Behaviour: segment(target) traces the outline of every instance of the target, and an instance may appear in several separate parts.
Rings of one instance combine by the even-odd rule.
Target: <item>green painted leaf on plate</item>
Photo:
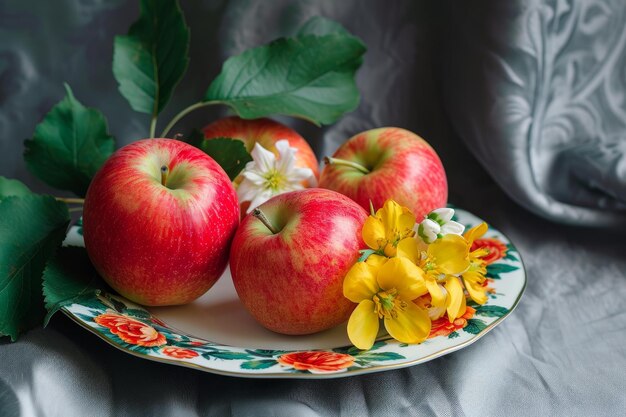
[[[0,176],[0,201],[5,198],[14,196],[19,197],[27,196],[33,194],[28,187],[18,180],[10,179]]]
[[[208,140],[203,140],[199,147],[202,150],[217,162],[224,170],[229,177],[231,181],[235,179],[248,162],[252,161],[252,157],[247,151],[243,142],[240,140],[228,138],[216,138]]]
[[[478,319],[470,319],[469,321],[468,319],[468,324],[462,329],[465,331],[472,334],[477,334],[479,333],[487,327],[485,323],[482,320]]]
[[[489,317],[502,317],[508,313],[508,309],[501,306],[491,305],[483,305],[476,308],[476,314],[479,315]]]
[[[113,65],[113,73],[119,85],[119,91],[128,101],[134,110],[156,116],[166,105],[174,89],[185,73],[189,60],[188,55],[190,34],[178,2],[173,0],[141,0],[141,16],[130,28],[127,35],[116,37],[114,42]]]
[[[128,308],[123,310],[125,315],[135,318],[146,319],[150,319],[151,315],[148,311],[141,309],[132,308]]]
[[[224,64],[221,72],[211,84],[205,96],[204,101],[214,101],[228,105],[241,117],[246,119],[259,118],[274,114],[279,114],[302,118],[318,125],[333,123],[346,112],[354,110],[359,103],[359,94],[354,78],[356,70],[360,67],[366,48],[359,39],[330,25],[313,22],[305,26],[302,34],[289,38],[280,38],[266,45],[250,49],[237,56],[229,58]],[[311,33],[326,33],[321,35]]]
[[[51,257],[64,239],[69,222],[69,214],[66,205],[57,201],[51,196],[32,195],[21,197],[10,197],[0,200],[0,332],[15,341],[20,333],[40,324],[45,314],[41,285],[42,274],[47,260]]]
[[[515,271],[519,269],[519,267],[507,264],[501,263],[494,263],[496,264],[491,264],[487,266],[487,272],[486,276],[495,279],[501,279],[501,274]]]
[[[84,247],[63,247],[57,251],[54,257],[50,259],[43,273],[43,292],[45,299],[45,305],[48,312],[44,320],[45,327],[53,315],[63,307],[75,303],[80,303],[85,300],[92,298],[106,287],[91,263]]]
[[[242,352],[220,351],[207,351],[201,355],[207,359],[213,358],[227,360],[241,360],[254,359],[251,355]]]
[[[64,190],[69,190],[80,196],[84,196],[93,177],[104,162],[113,152],[115,147],[114,138],[107,133],[107,124],[103,115],[97,110],[85,107],[74,97],[70,87],[66,84],[66,97],[51,109],[42,122],[37,125],[32,139],[25,140],[24,158],[29,171],[50,186]]]
[[[460,336],[458,332],[455,331],[453,332],[448,335],[449,340],[450,339],[456,338]]]
[[[360,354],[357,356],[359,360],[372,361],[381,361],[396,360],[405,359],[405,357],[395,352],[367,352]]]
[[[264,369],[271,367],[277,364],[277,361],[272,359],[262,359],[258,360],[254,360],[248,361],[241,363],[240,367],[243,369],[255,370]]]

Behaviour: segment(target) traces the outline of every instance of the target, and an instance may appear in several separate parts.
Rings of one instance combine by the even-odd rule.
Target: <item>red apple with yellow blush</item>
[[[393,199],[399,204],[412,210],[419,220],[434,209],[446,206],[448,191],[446,175],[440,159],[432,147],[419,136],[407,130],[394,127],[384,127],[363,132],[356,135],[340,146],[331,158],[325,158],[326,165],[321,174],[319,186],[336,191],[349,197],[368,210],[371,202],[374,208],[381,208],[387,199]]]

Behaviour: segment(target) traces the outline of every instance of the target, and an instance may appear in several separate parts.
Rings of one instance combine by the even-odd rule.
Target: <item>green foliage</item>
[[[131,26],[127,35],[116,37],[114,42],[113,73],[119,84],[119,91],[128,101],[134,110],[156,116],[165,106],[171,96],[174,89],[185,73],[189,60],[188,55],[190,34],[178,2],[173,0],[141,0],[141,17]]]
[[[252,157],[247,151],[242,140],[227,138],[215,138],[208,140],[203,140],[198,147],[205,152],[221,166],[232,181],[238,176],[248,162],[252,161]]]
[[[33,194],[32,193],[29,188],[20,181],[12,179],[8,179],[0,175],[0,201],[5,198],[14,196],[17,197],[21,197]]]
[[[0,333],[10,336],[14,342],[20,333],[40,324],[45,313],[41,288],[41,277],[46,263],[64,239],[69,222],[69,214],[66,205],[56,201],[53,197],[34,195],[6,197],[0,201],[0,270]]]
[[[356,70],[360,67],[366,48],[359,39],[347,33],[338,23],[318,19],[306,23],[295,37],[278,39],[266,45],[250,49],[237,56],[229,58],[224,64],[221,72],[209,87],[204,100],[229,105],[240,117],[248,119],[264,117],[273,114],[287,115],[308,120],[317,125],[334,123],[343,113],[356,109],[359,101],[359,95],[354,78]]]
[[[113,152],[115,147],[114,138],[107,133],[107,124],[103,115],[97,110],[85,107],[74,97],[69,85],[65,84],[67,94],[65,98],[51,109],[40,124],[36,127],[33,138],[25,141],[26,148],[24,156],[28,169],[42,181],[53,187],[64,190],[69,190],[80,196],[84,196],[93,177],[100,167]]]
[[[211,359],[211,358],[227,360],[241,360],[252,359],[253,357],[246,353],[240,352],[234,352],[222,350],[214,350],[208,351],[203,353],[202,356],[206,359]]]
[[[45,306],[48,312],[44,320],[44,327],[48,324],[51,317],[64,306],[81,302],[92,297],[100,292],[105,286],[89,259],[85,248],[79,247],[63,247],[49,260],[43,273],[43,292],[45,299]]]

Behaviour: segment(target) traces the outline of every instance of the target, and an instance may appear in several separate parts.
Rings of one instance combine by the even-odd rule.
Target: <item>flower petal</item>
[[[371,266],[378,268],[379,268],[386,263],[389,259],[387,257],[375,254],[372,254],[367,258],[366,263]]]
[[[275,166],[278,171],[284,174],[288,174],[292,170],[296,160],[296,153],[299,149],[290,147],[288,140],[284,139],[281,139],[274,144],[279,154],[279,158]]]
[[[273,193],[269,190],[261,190],[256,193],[256,194],[252,200],[251,200],[249,208],[247,209],[247,213],[249,213],[255,208],[259,206],[273,197]]]
[[[358,262],[352,266],[346,275],[343,282],[343,293],[346,298],[353,302],[358,303],[366,299],[371,299],[379,290],[379,289],[376,279],[377,268],[370,265],[365,262]]]
[[[431,305],[438,309],[445,308],[446,302],[446,294],[441,286],[434,280],[426,279],[425,284],[431,297]]]
[[[465,226],[457,222],[453,221],[450,221],[446,223],[441,227],[441,232],[443,235],[450,234],[462,235],[464,231],[465,227]]]
[[[428,255],[433,259],[437,266],[443,273],[453,275],[461,273],[467,269],[469,265],[469,246],[463,237],[456,235],[449,234],[437,240],[428,247]]]
[[[466,303],[464,291],[459,279],[453,276],[448,276],[446,279],[445,286],[447,293],[446,305],[449,321],[452,323],[456,318],[460,317],[465,313],[466,307]]]
[[[407,302],[405,310],[397,309],[397,317],[385,318],[384,322],[387,332],[395,339],[403,343],[419,343],[425,340],[429,335],[431,328],[431,321],[426,310],[419,307],[411,302]]]
[[[481,305],[486,303],[488,299],[485,287],[482,285],[485,279],[483,275],[476,271],[466,271],[462,276],[465,287],[469,294],[472,300]]]
[[[256,142],[251,152],[251,156],[256,164],[258,170],[262,172],[266,172],[273,168],[275,164],[276,158],[274,154],[270,151],[266,149],[261,145],[257,142]]]
[[[362,300],[352,313],[347,324],[347,330],[349,338],[353,345],[360,349],[365,350],[370,349],[374,343],[379,329],[379,319],[375,309],[375,303],[371,300]]]
[[[398,296],[405,300],[410,301],[424,294],[428,291],[424,281],[424,272],[407,258],[400,258],[396,257],[388,260],[379,270],[377,276],[378,286],[384,290],[390,290],[395,288],[398,292]]]
[[[397,246],[396,256],[406,258],[412,262],[417,264],[420,259],[420,253],[417,239],[413,238],[405,238],[400,241]]]
[[[430,212],[427,216],[428,218],[433,220],[442,225],[450,221],[454,214],[454,209],[448,208],[439,208]]]
[[[417,234],[425,243],[429,244],[434,242],[437,240],[438,236],[441,231],[441,227],[438,223],[433,220],[429,219],[424,219],[418,226]]]
[[[488,225],[484,222],[474,227],[473,227],[465,232],[464,237],[468,242],[468,245],[471,246],[474,241],[482,236],[486,233],[488,229]]]
[[[366,220],[363,226],[362,231],[362,236],[364,241],[371,249],[376,250],[380,249],[378,242],[381,240],[386,241],[385,233],[385,229],[381,221],[377,218],[373,216],[369,216]]]

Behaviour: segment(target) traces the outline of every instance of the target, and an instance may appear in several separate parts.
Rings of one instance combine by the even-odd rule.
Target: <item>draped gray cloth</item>
[[[310,16],[321,15],[337,20],[364,40],[369,49],[358,77],[362,105],[333,126],[320,129],[302,122],[285,119],[309,140],[319,156],[329,153],[352,134],[374,127],[394,125],[413,130],[429,141],[440,155],[448,174],[451,202],[482,217],[504,232],[517,245],[528,271],[528,286],[519,308],[498,328],[472,346],[420,366],[345,379],[312,381],[252,380],[218,376],[134,358],[109,346],[58,314],[47,329],[31,330],[16,343],[0,342],[0,416],[171,416],[272,415],[283,416],[350,415],[559,415],[570,416],[623,415],[626,408],[626,331],[623,302],[626,298],[626,247],[624,231],[626,196],[625,136],[626,114],[626,4],[621,0],[552,1],[526,0],[461,2],[399,1],[285,1],[182,1],[192,33],[190,70],[160,119],[166,122],[177,110],[199,99],[227,56],[292,31]],[[30,136],[45,112],[63,96],[62,81],[68,81],[79,100],[104,112],[119,145],[147,136],[149,117],[134,113],[118,93],[110,68],[113,35],[124,33],[139,13],[136,1],[67,0],[51,2],[28,0],[0,0],[0,175],[19,178],[38,191],[49,191],[26,172],[21,156],[23,139]],[[204,125],[225,113],[216,108],[195,112],[175,128],[181,131]]]

